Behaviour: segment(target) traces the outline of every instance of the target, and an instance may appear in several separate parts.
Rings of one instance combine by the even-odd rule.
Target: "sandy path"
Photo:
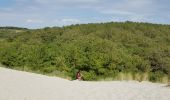
[[[125,81],[119,82],[121,81],[105,82],[93,82],[73,81],[69,81],[64,79],[45,76],[37,74],[30,73],[18,71],[2,68],[0,66],[0,100],[170,100],[170,89],[168,86],[167,88],[165,84],[152,83],[148,82],[141,82],[141,83],[134,81],[128,81],[130,82]]]

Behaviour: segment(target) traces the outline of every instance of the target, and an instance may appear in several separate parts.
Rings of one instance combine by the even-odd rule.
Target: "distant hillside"
[[[23,28],[10,26],[5,26],[7,27],[0,27],[0,29],[10,29],[23,30],[27,30],[27,28]]]
[[[4,39],[2,40],[7,39],[14,38],[18,33],[28,30],[27,28],[11,27],[0,27],[0,40]]]
[[[66,26],[61,28],[57,27],[31,30],[23,28],[15,28],[15,30],[11,30],[11,28],[5,28],[0,28],[0,62],[10,68],[18,69],[20,70],[31,71],[49,75],[54,75],[64,77],[70,77],[74,78],[75,74],[77,70],[81,70],[85,80],[96,80],[108,78],[116,79],[120,79],[122,73],[128,77],[139,80],[161,81],[165,79],[165,77],[170,77],[170,25],[162,25],[145,23],[125,22],[117,23],[119,22],[110,22],[112,23],[91,24],[87,24]]]

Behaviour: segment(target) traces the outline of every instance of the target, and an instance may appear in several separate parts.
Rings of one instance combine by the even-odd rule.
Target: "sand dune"
[[[71,81],[59,78],[54,77],[50,77],[42,75],[30,73],[3,68],[0,67],[0,100],[170,100],[170,88],[168,87],[164,84],[152,83],[148,82],[126,81],[122,81],[102,82],[95,82],[75,81]]]

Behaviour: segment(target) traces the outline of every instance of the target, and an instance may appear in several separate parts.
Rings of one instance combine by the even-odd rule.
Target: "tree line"
[[[136,75],[142,76],[143,74],[147,74],[148,80],[153,81],[161,81],[164,76],[170,77],[170,25],[163,25],[146,23],[128,22],[111,22],[109,23],[87,24],[80,24],[61,27],[48,27],[40,29],[34,29],[34,30],[22,28],[14,28],[16,27],[8,28],[0,28],[0,62],[7,67],[20,70],[31,71],[44,74],[65,77],[75,78],[75,73],[80,69],[85,80],[98,80],[102,78],[110,78],[115,79],[122,73],[131,73],[132,77],[136,77]]]

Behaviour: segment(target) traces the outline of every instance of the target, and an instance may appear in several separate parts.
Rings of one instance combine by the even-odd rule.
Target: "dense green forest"
[[[12,27],[0,27],[0,63],[9,68],[28,71],[49,75],[51,75],[74,79],[75,77],[75,73],[80,69],[85,80],[97,80],[110,78],[113,79],[121,79],[121,74],[131,79],[144,80],[157,81],[161,81],[169,77],[170,79],[170,25],[162,25],[158,24],[142,23],[132,22],[126,21],[128,22],[112,22],[108,23],[88,24],[75,25],[60,27],[48,27],[41,29],[31,29]]]

